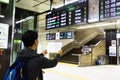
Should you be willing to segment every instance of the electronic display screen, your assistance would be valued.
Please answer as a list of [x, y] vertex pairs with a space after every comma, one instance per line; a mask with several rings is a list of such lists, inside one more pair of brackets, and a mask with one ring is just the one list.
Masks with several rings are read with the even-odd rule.
[[59, 27], [69, 26], [75, 24], [82, 23], [83, 22], [87, 22], [88, 14], [88, 1], [86, 0], [79, 0], [81, 1], [76, 1], [76, 2], [65, 5], [59, 8], [53, 9], [51, 12], [47, 13], [46, 18], [46, 29], [61, 28]]
[[100, 20], [104, 20], [112, 18], [114, 19], [115, 18], [120, 17], [120, 0], [99, 0], [100, 3], [99, 4], [100, 16]]
[[50, 34], [46, 34], [46, 40], [55, 40], [56, 38], [56, 33], [48, 33]]
[[69, 32], [60, 32], [60, 39], [72, 39], [73, 37], [74, 36], [72, 31], [67, 31]]

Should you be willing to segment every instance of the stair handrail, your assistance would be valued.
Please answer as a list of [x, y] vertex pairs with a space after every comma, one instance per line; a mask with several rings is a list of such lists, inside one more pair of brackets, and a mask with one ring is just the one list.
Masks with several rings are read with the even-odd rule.
[[[81, 42], [77, 42], [77, 44], [79, 44], [78, 48], [79, 47], [80, 47], [84, 44], [91, 40], [98, 35], [98, 32], [94, 32], [94, 33], [80, 41]], [[77, 47], [76, 46], [76, 48], [77, 48]]]
[[[80, 45], [77, 45], [78, 46], [76, 47], [76, 45], [74, 45], [76, 42], [77, 41], [73, 41], [66, 45], [69, 46], [72, 46], [64, 50], [63, 51], [63, 55], [69, 51], [74, 48], [79, 48], [82, 46], [84, 46], [82, 45], [86, 43], [98, 35], [98, 32], [94, 32], [94, 33], [87, 37], [82, 40], [82, 41], [76, 43]], [[63, 48], [66, 46], [65, 44], [65, 46]]]

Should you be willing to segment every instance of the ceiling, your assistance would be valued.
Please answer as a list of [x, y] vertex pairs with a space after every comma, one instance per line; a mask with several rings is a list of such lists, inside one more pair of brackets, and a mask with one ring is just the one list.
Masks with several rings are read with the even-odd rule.
[[[23, 12], [25, 11], [20, 12], [20, 9], [16, 9], [16, 14], [17, 16], [15, 17], [19, 17], [19, 15], [24, 13], [25, 16], [27, 16], [25, 14], [29, 14], [29, 12], [32, 13], [29, 11], [32, 11], [36, 13], [43, 13], [49, 10], [51, 9], [49, 8], [53, 8], [58, 7], [64, 5], [64, 3], [70, 3], [71, 1], [75, 1], [75, 0], [16, 0], [16, 4], [15, 4], [17, 8], [20, 8], [26, 10], [30, 10], [26, 13]], [[40, 16], [39, 14], [39, 19], [40, 21], [39, 22], [40, 28], [45, 28], [45, 20], [46, 14], [41, 14]], [[51, 5], [51, 1], [52, 1], [52, 7]], [[34, 13], [30, 14], [31, 15]]]
[[[52, 0], [16, 0], [16, 7], [21, 8], [27, 10], [34, 11], [32, 12], [42, 13], [48, 10], [50, 10], [50, 4], [51, 6], [50, 1], [52, 1]], [[69, 3], [70, 2], [75, 0], [73, 0], [53, 0], [52, 4], [51, 8], [52, 7], [53, 8], [57, 7], [61, 5], [64, 5], [64, 2], [65, 1], [65, 3]], [[46, 14], [41, 14], [39, 17], [39, 25], [41, 26], [39, 26], [41, 30], [45, 30], [45, 23], [46, 25], [45, 20]], [[98, 24], [99, 25], [104, 24], [108, 23], [107, 24], [111, 23], [111, 21], [108, 21], [104, 23], [99, 23], [93, 24], [95, 23], [91, 24], [83, 25], [79, 25], [79, 27], [84, 26], [90, 26], [88, 25], [96, 26]], [[78, 27], [72, 27], [74, 28], [70, 28], [73, 29], [78, 29]], [[110, 26], [105, 28], [108, 28], [112, 26], [109, 25]], [[97, 27], [99, 27], [98, 25]]]
[[[36, 12], [42, 13], [43, 12], [50, 9], [50, 4], [51, 0], [16, 0], [16, 7], [17, 7], [29, 10]], [[64, 0], [52, 0], [52, 8], [57, 7], [55, 6], [63, 5], [64, 4]], [[65, 3], [67, 3], [71, 1], [75, 1], [73, 0], [65, 0]]]

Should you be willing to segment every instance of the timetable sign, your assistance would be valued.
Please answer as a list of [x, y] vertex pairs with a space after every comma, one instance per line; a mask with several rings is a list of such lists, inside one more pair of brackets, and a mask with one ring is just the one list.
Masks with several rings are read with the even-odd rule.
[[47, 13], [46, 18], [46, 29], [60, 28], [61, 27], [70, 26], [74, 24], [82, 23], [83, 22], [87, 22], [88, 8], [88, 1], [86, 0], [81, 0], [77, 1], [73, 3], [68, 4], [58, 8], [53, 9], [51, 12]]
[[100, 0], [100, 5], [99, 3], [100, 7], [99, 5], [100, 9], [100, 20], [109, 19], [109, 18], [113, 18], [113, 19], [117, 17], [119, 18], [120, 16], [120, 0]]

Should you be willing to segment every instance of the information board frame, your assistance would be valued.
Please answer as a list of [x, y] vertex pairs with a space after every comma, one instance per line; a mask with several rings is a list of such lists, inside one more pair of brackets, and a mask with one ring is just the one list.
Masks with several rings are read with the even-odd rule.
[[88, 19], [88, 0], [84, 0], [80, 1], [77, 1], [73, 3], [68, 4], [58, 8], [53, 8], [50, 13], [49, 11], [46, 15], [46, 30], [57, 28], [65, 27], [67, 26], [71, 26], [77, 24], [83, 23], [87, 23]]

